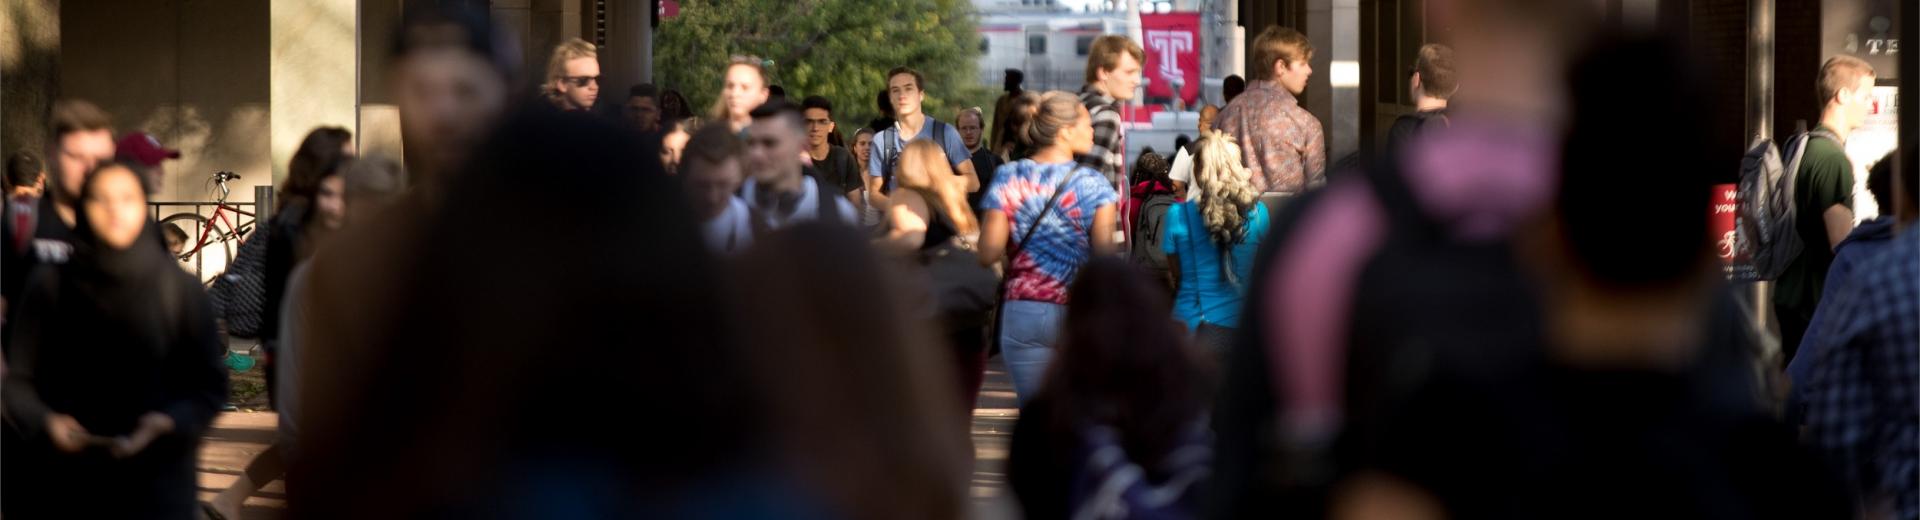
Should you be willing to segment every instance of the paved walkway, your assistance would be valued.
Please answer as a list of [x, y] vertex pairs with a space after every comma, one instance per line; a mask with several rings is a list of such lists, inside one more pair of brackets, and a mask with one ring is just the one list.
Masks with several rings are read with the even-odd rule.
[[1019, 519], [1017, 504], [1006, 487], [1005, 466], [1012, 431], [1017, 418], [1018, 408], [1012, 385], [998, 356], [989, 361], [987, 378], [977, 402], [972, 427], [975, 461], [971, 493], [975, 510], [971, 516], [976, 519]]
[[[1006, 487], [1004, 468], [1012, 429], [1017, 416], [1017, 407], [1010, 382], [999, 359], [990, 360], [987, 377], [974, 414], [972, 434], [976, 458], [971, 491], [973, 507], [972, 518], [985, 520], [1018, 519], [1017, 507]], [[200, 500], [209, 500], [218, 492], [231, 484], [254, 456], [265, 449], [273, 439], [276, 416], [271, 412], [228, 412], [220, 415], [204, 440], [199, 466]], [[275, 519], [283, 518], [286, 505], [284, 483], [275, 480], [247, 501], [241, 517], [246, 520]]]
[[[253, 456], [266, 449], [275, 436], [276, 414], [269, 412], [231, 412], [220, 414], [203, 440], [199, 465], [200, 501], [210, 500], [220, 491], [231, 485]], [[242, 518], [247, 520], [283, 518], [286, 505], [284, 483], [276, 479], [244, 503]]]

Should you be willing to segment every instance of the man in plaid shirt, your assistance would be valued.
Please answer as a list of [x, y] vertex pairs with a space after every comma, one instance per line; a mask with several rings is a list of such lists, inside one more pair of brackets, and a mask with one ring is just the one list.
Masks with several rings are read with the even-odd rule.
[[[1090, 43], [1085, 74], [1086, 83], [1079, 97], [1092, 117], [1094, 149], [1080, 159], [1080, 163], [1101, 172], [1112, 184], [1121, 197], [1116, 207], [1129, 208], [1127, 199], [1131, 191], [1127, 181], [1124, 119], [1119, 110], [1120, 104], [1133, 99], [1141, 81], [1144, 52], [1138, 44], [1121, 35], [1105, 35]], [[1123, 211], [1119, 228], [1129, 235], [1133, 226]]]
[[1806, 439], [1839, 471], [1870, 512], [1890, 511], [1894, 518], [1909, 520], [1920, 518], [1920, 401], [1915, 400], [1920, 391], [1920, 259], [1920, 226], [1903, 230], [1887, 251], [1863, 261], [1846, 280], [1833, 280], [1841, 286], [1822, 311], [1822, 338], [1806, 338], [1820, 346], [1811, 377], [1804, 384], [1808, 406]]

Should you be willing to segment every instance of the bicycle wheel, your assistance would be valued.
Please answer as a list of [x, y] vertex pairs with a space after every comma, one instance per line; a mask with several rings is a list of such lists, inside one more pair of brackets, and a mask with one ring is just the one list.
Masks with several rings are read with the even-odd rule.
[[[229, 260], [223, 256], [226, 248], [216, 242], [221, 233], [217, 226], [204, 217], [194, 213], [180, 213], [166, 217], [159, 222], [164, 238], [168, 226], [176, 227], [186, 234], [186, 238], [174, 255], [184, 268], [205, 283], [222, 271]], [[208, 261], [208, 254], [213, 254], [214, 260]]]

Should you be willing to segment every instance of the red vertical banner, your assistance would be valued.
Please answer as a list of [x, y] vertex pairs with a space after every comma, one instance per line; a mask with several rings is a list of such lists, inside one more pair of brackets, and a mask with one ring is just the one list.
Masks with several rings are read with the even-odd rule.
[[[1200, 14], [1196, 12], [1177, 12], [1179, 13], [1141, 14], [1142, 44], [1146, 57], [1142, 72], [1147, 82], [1147, 94], [1151, 97], [1178, 97], [1190, 105], [1198, 99], [1201, 85], [1200, 47], [1202, 42], [1200, 30]], [[1173, 90], [1177, 83], [1179, 88], [1177, 93]]]

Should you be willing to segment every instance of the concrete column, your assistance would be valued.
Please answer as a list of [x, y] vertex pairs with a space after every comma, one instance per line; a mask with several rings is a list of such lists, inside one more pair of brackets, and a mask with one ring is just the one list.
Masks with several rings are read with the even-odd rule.
[[601, 52], [603, 82], [601, 86], [601, 98], [603, 103], [625, 103], [627, 88], [636, 83], [652, 81], [652, 20], [655, 13], [651, 12], [651, 2], [647, 0], [615, 0], [608, 3], [609, 26], [606, 46]]
[[58, 90], [61, 41], [60, 22], [60, 0], [2, 0], [0, 4], [0, 155], [24, 149], [41, 156], [45, 147], [45, 120]]
[[1307, 109], [1320, 120], [1326, 139], [1328, 164], [1359, 148], [1359, 35], [1360, 31], [1359, 0], [1308, 0], [1303, 30], [1316, 50], [1311, 62], [1315, 72], [1311, 78], [1303, 100]]
[[270, 14], [270, 145], [273, 174], [276, 185], [285, 178], [287, 164], [306, 134], [317, 126], [343, 126], [359, 135], [358, 120], [357, 0], [279, 0], [272, 3]]

